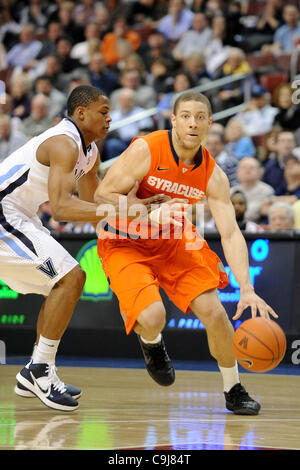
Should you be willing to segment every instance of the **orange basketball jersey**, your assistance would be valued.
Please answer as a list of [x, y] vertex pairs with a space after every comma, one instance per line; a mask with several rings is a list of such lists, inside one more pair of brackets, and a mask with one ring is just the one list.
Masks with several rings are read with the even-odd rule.
[[188, 200], [191, 205], [201, 200], [205, 196], [207, 184], [215, 165], [215, 160], [211, 156], [205, 147], [201, 146], [195, 158], [195, 164], [190, 166], [185, 165], [178, 156], [173, 146], [171, 134], [171, 130], [159, 130], [142, 137], [136, 137], [133, 141], [139, 138], [143, 138], [147, 143], [149, 147], [151, 155], [151, 165], [149, 171], [140, 184], [137, 194], [138, 198], [146, 198], [154, 195], [163, 193], [173, 198], [183, 198]]
[[[132, 142], [138, 138], [144, 139], [147, 143], [150, 149], [151, 159], [150, 169], [141, 182], [137, 193], [137, 197], [142, 199], [150, 197], [156, 194], [165, 194], [173, 198], [182, 198], [187, 200], [189, 204], [193, 204], [199, 201], [205, 196], [207, 184], [210, 177], [215, 166], [215, 162], [207, 150], [202, 145], [195, 158], [195, 163], [189, 166], [185, 165], [180, 159], [176, 153], [172, 143], [171, 130], [160, 130], [141, 137], [134, 138]], [[130, 222], [122, 217], [116, 221], [110, 220], [102, 221], [100, 225], [101, 229], [98, 236], [103, 240], [107, 238], [124, 239], [130, 234], [130, 238], [135, 239], [141, 238], [145, 239], [154, 238], [161, 238], [163, 231], [156, 228], [150, 228], [149, 222], [133, 221]], [[191, 223], [186, 219], [186, 226], [190, 226], [191, 231], [196, 232]], [[173, 227], [167, 229], [173, 233]]]

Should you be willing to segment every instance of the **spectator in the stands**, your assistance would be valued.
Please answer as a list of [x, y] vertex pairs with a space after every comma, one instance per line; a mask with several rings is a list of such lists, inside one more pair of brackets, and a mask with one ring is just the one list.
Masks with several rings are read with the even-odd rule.
[[255, 146], [252, 140], [248, 135], [245, 129], [243, 122], [234, 118], [231, 118], [226, 125], [225, 129], [226, 147], [229, 151], [233, 152], [236, 158], [240, 159], [249, 156], [255, 156], [256, 152]]
[[[149, 132], [153, 130], [153, 121], [151, 117], [147, 117], [125, 125], [114, 131], [107, 136], [105, 143], [105, 151], [106, 159], [114, 158], [124, 151], [127, 147], [132, 139], [142, 130], [148, 130]], [[117, 108], [110, 112], [112, 122], [111, 120], [111, 125], [115, 124], [124, 119], [132, 117], [142, 112], [145, 109], [136, 105], [135, 98], [135, 92], [131, 89], [123, 88], [119, 94]]]
[[29, 116], [31, 107], [31, 83], [26, 74], [22, 72], [21, 74], [15, 75], [12, 79], [9, 88], [12, 99], [11, 110], [11, 116], [17, 118], [21, 120]]
[[62, 72], [67, 74], [72, 72], [76, 69], [81, 68], [82, 66], [79, 60], [74, 58], [71, 58], [70, 54], [72, 49], [72, 39], [68, 36], [63, 35], [59, 37], [56, 41], [56, 53], [59, 58], [61, 62], [61, 68]]
[[49, 98], [42, 94], [38, 94], [40, 95], [36, 95], [32, 98], [31, 109], [31, 113], [27, 118], [23, 120], [20, 126], [20, 131], [22, 132], [29, 138], [39, 135], [50, 127], [51, 127], [51, 119], [49, 116]]
[[300, 128], [300, 108], [299, 103], [293, 103], [293, 95], [295, 91], [288, 82], [280, 85], [275, 90], [273, 94], [273, 104], [277, 107], [279, 111], [275, 117], [274, 121], [274, 125], [277, 125], [281, 127], [285, 130], [293, 131], [293, 132]]
[[202, 53], [194, 52], [186, 57], [182, 62], [183, 64], [183, 68], [190, 73], [193, 78], [194, 82], [196, 86], [201, 85], [210, 81], [211, 81], [211, 77], [206, 70], [204, 57]]
[[110, 17], [108, 8], [103, 3], [97, 2], [96, 1], [95, 8], [95, 12], [94, 19], [97, 23], [99, 25], [100, 31], [100, 39], [104, 38], [103, 37], [108, 31], [110, 27]]
[[89, 77], [91, 85], [96, 87], [102, 90], [109, 96], [116, 88], [118, 84], [118, 76], [112, 71], [108, 68], [106, 64], [103, 55], [99, 52], [95, 52], [91, 57], [90, 62], [88, 66], [87, 73]]
[[192, 25], [194, 14], [190, 9], [186, 8], [183, 0], [169, 0], [168, 5], [168, 12], [159, 22], [157, 28], [166, 38], [169, 41], [175, 43], [181, 38], [182, 34], [190, 29]]
[[246, 40], [247, 47], [247, 51], [250, 53], [257, 51], [259, 51], [262, 47], [264, 51], [265, 45], [272, 45], [274, 38], [274, 34], [279, 27], [281, 26], [282, 22], [282, 0], [266, 0], [263, 10], [258, 16], [255, 26], [247, 36]]
[[257, 148], [258, 156], [259, 160], [265, 165], [266, 162], [276, 157], [277, 147], [277, 138], [278, 134], [282, 131], [282, 127], [274, 125], [269, 133], [267, 133], [264, 137], [261, 145]]
[[167, 59], [170, 64], [170, 72], [173, 71], [177, 64], [174, 58], [172, 53], [168, 42], [162, 33], [154, 29], [149, 35], [145, 41], [143, 41], [138, 51], [138, 52], [143, 58], [146, 68], [149, 73], [153, 61], [162, 57], [165, 59]]
[[252, 98], [245, 106], [242, 112], [237, 114], [235, 118], [243, 122], [246, 131], [249, 136], [255, 136], [265, 134], [271, 131], [272, 128], [278, 112], [278, 109], [270, 104], [270, 95], [264, 87], [256, 83], [252, 87], [251, 92]]
[[299, 11], [296, 5], [290, 5], [285, 5], [283, 9], [283, 17], [285, 24], [279, 27], [275, 32], [274, 37], [273, 44], [269, 46], [265, 46], [264, 50], [274, 52], [292, 52], [298, 41], [300, 41], [300, 32]]
[[285, 162], [289, 156], [293, 155], [293, 152], [296, 146], [295, 136], [292, 132], [288, 131], [282, 131], [278, 133], [276, 143], [276, 157], [267, 161], [264, 167], [264, 172], [262, 177], [262, 181], [272, 186], [276, 192], [276, 195], [281, 195], [285, 193], [286, 189], [286, 185], [284, 175], [284, 168]]
[[268, 231], [275, 232], [291, 231], [294, 230], [295, 216], [295, 211], [291, 205], [284, 202], [277, 202], [272, 204], [269, 210], [268, 214], [269, 222]]
[[17, 130], [12, 130], [11, 120], [10, 116], [4, 114], [0, 116], [0, 163], [9, 155], [26, 143], [27, 139], [25, 135], [21, 132]]
[[[96, 45], [95, 51], [100, 45], [100, 27], [98, 23], [94, 22], [91, 22], [86, 25], [85, 30], [85, 41], [74, 44], [71, 50], [70, 55], [71, 58], [79, 60], [82, 65], [87, 65], [89, 62], [91, 57], [90, 54], [91, 45], [95, 43]], [[97, 40], [96, 42], [93, 40]]]
[[18, 39], [22, 26], [18, 23], [16, 18], [13, 17], [12, 13], [12, 9], [7, 5], [6, 7], [0, 8], [0, 41], [6, 49], [7, 51], [17, 43]]
[[119, 38], [116, 43], [116, 51], [118, 58], [118, 62], [114, 65], [116, 66], [110, 66], [111, 68], [115, 70], [118, 74], [125, 69], [125, 63], [129, 56], [134, 52], [133, 49], [132, 45], [127, 39]]
[[36, 28], [37, 32], [42, 33], [45, 31], [48, 20], [45, 6], [45, 2], [41, 0], [29, 0], [29, 5], [22, 6], [19, 12], [19, 23], [23, 25], [28, 24], [32, 24]]
[[226, 17], [223, 15], [214, 15], [211, 21], [212, 36], [210, 41], [203, 52], [205, 56], [206, 70], [211, 74], [215, 74], [220, 67], [221, 67], [228, 56], [228, 52], [231, 47], [228, 43], [227, 36], [227, 30]]
[[130, 24], [135, 26], [144, 27], [155, 28], [158, 20], [162, 17], [165, 8], [164, 3], [156, 0], [134, 0], [130, 5], [127, 17]]
[[125, 70], [121, 73], [120, 82], [121, 88], [113, 91], [110, 98], [111, 102], [111, 108], [114, 109], [116, 108], [118, 101], [118, 97], [122, 87], [123, 88], [129, 88], [135, 91], [135, 98], [137, 106], [148, 109], [156, 106], [157, 102], [157, 96], [155, 90], [151, 87], [147, 85], [142, 84], [141, 75], [139, 69], [133, 69], [131, 70]]
[[262, 216], [261, 211], [261, 206], [265, 199], [274, 195], [274, 189], [269, 185], [261, 181], [261, 178], [263, 170], [259, 161], [252, 157], [246, 157], [239, 161], [237, 173], [239, 184], [233, 187], [231, 191], [239, 190], [243, 191], [247, 199], [247, 210], [246, 215], [247, 219], [255, 222], [259, 222]]
[[70, 1], [63, 1], [59, 4], [59, 8], [56, 16], [55, 14], [54, 16], [61, 24], [63, 28], [63, 34], [72, 38], [76, 38], [76, 42], [84, 41], [84, 25], [77, 23], [73, 18], [74, 2]]
[[236, 221], [239, 227], [242, 232], [255, 233], [260, 233], [265, 230], [258, 224], [247, 218], [248, 201], [245, 193], [241, 190], [232, 190], [230, 197], [235, 213]]
[[92, 20], [93, 20], [95, 13], [95, 0], [81, 0], [80, 2], [76, 2], [77, 4], [74, 8], [73, 13], [73, 17], [76, 23], [85, 25], [87, 23]]
[[205, 146], [208, 150], [218, 165], [224, 172], [227, 176], [231, 187], [238, 184], [237, 173], [238, 161], [234, 154], [230, 152], [225, 149], [225, 143], [224, 134], [220, 132], [214, 131], [209, 131], [206, 139]]
[[43, 39], [43, 43], [41, 48], [36, 58], [36, 60], [40, 60], [46, 57], [51, 54], [54, 54], [56, 50], [56, 41], [63, 33], [63, 29], [61, 24], [57, 20], [56, 22], [52, 22], [48, 24], [47, 29], [47, 34], [45, 38]]
[[149, 86], [153, 87], [157, 94], [158, 101], [160, 101], [165, 94], [172, 90], [173, 86], [173, 79], [170, 75], [170, 70], [171, 66], [169, 61], [163, 57], [160, 57], [153, 61], [150, 69], [150, 73], [147, 75], [146, 82]]
[[68, 74], [63, 73], [62, 68], [62, 63], [60, 58], [55, 54], [48, 56], [45, 60], [44, 66], [42, 68], [40, 72], [37, 76], [44, 75], [48, 75], [59, 91], [65, 92], [69, 84], [70, 80]]
[[278, 202], [284, 202], [293, 205], [296, 201], [300, 199], [300, 160], [295, 155], [291, 155], [286, 158], [284, 166], [284, 173], [285, 191], [277, 195], [277, 191], [275, 191], [275, 196], [267, 198], [263, 203], [262, 208], [262, 212], [267, 215], [269, 208], [273, 203]]
[[[245, 79], [224, 85], [216, 95], [212, 97], [212, 105], [215, 113], [242, 103], [245, 84]], [[228, 57], [221, 69], [216, 75], [216, 78], [220, 78], [227, 77], [232, 75], [249, 74], [251, 73], [251, 68], [246, 59], [246, 56], [242, 49], [238, 48], [231, 48], [228, 53]]]
[[9, 66], [14, 67], [18, 66], [23, 69], [33, 60], [35, 59], [40, 51], [42, 46], [42, 42], [35, 39], [35, 30], [33, 25], [29, 24], [23, 26], [19, 36], [19, 42], [10, 49], [7, 54], [7, 62]]
[[116, 65], [119, 62], [120, 58], [117, 51], [117, 43], [119, 39], [124, 39], [128, 41], [131, 45], [133, 51], [137, 51], [141, 43], [141, 38], [139, 33], [129, 27], [125, 17], [117, 17], [113, 23], [113, 31], [105, 34], [101, 42], [100, 51], [103, 55], [108, 66]]
[[169, 128], [170, 126], [170, 118], [172, 114], [173, 110], [173, 106], [176, 99], [178, 95], [177, 94], [187, 90], [196, 86], [190, 73], [184, 70], [179, 70], [175, 73], [172, 90], [164, 95], [157, 105], [158, 110], [161, 115], [159, 127], [162, 128], [164, 127]]
[[35, 92], [38, 94], [43, 94], [49, 98], [49, 117], [54, 118], [55, 116], [63, 111], [66, 105], [67, 98], [66, 95], [57, 89], [55, 87], [50, 77], [46, 75], [38, 77], [35, 83]]
[[145, 81], [147, 72], [144, 61], [142, 56], [136, 52], [131, 52], [130, 54], [125, 57], [123, 64], [123, 69], [125, 70], [138, 69], [140, 73], [141, 79], [141, 80], [144, 84]]
[[192, 27], [188, 30], [183, 33], [173, 50], [173, 54], [176, 60], [182, 60], [186, 58], [193, 53], [199, 53], [203, 52], [210, 42], [212, 37], [212, 33], [211, 29], [208, 24], [206, 16], [202, 13], [196, 13], [192, 20]]

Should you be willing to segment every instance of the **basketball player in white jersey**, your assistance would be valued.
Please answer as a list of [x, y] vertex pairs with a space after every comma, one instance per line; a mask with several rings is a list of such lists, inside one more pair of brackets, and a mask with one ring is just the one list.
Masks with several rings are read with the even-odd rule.
[[[57, 348], [83, 290], [86, 275], [74, 258], [52, 237], [47, 229], [43, 227], [37, 213], [40, 205], [46, 201], [50, 201], [54, 219], [58, 221], [89, 221], [96, 225], [101, 218], [95, 214], [98, 204], [94, 204], [94, 193], [99, 183], [97, 176], [100, 158], [95, 141], [104, 138], [109, 129], [111, 119], [109, 114], [110, 108], [109, 100], [102, 91], [91, 86], [79, 86], [73, 90], [68, 99], [67, 108], [68, 117], [64, 119], [56, 126], [33, 138], [3, 161], [0, 166], [0, 278], [11, 288], [22, 294], [32, 293], [41, 294], [46, 298], [42, 306], [37, 323], [37, 340], [31, 360], [17, 375], [16, 394], [23, 396], [37, 396], [46, 405], [57, 410], [71, 411], [77, 408], [81, 390], [76, 387], [63, 383], [57, 376], [55, 362]], [[128, 194], [128, 206], [140, 202], [148, 206], [161, 198], [143, 200], [137, 199], [134, 191]], [[79, 197], [74, 196], [77, 182]]]

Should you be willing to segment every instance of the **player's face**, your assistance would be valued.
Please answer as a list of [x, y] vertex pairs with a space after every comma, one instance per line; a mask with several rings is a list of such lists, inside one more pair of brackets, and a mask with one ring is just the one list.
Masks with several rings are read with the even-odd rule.
[[211, 125], [212, 121], [211, 117], [209, 117], [207, 106], [203, 103], [196, 101], [181, 101], [177, 109], [176, 115], [172, 115], [172, 124], [176, 141], [183, 149], [193, 149], [199, 147], [202, 141], [206, 135]]
[[85, 132], [91, 135], [91, 140], [103, 139], [106, 135], [109, 129], [110, 124], [111, 120], [110, 113], [110, 104], [108, 98], [101, 95], [98, 100], [90, 103], [87, 107], [83, 108], [83, 123]]

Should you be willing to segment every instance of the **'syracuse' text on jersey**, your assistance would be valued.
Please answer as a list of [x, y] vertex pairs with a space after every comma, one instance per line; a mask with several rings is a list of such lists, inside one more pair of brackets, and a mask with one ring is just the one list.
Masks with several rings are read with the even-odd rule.
[[65, 118], [58, 124], [42, 133], [38, 136], [34, 137], [4, 160], [0, 165], [0, 201], [5, 218], [5, 209], [13, 208], [24, 214], [28, 217], [33, 217], [38, 211], [40, 205], [49, 200], [48, 189], [48, 185], [49, 167], [39, 163], [36, 158], [36, 153], [40, 145], [49, 138], [59, 135], [66, 135], [70, 137], [77, 143], [78, 149], [78, 159], [74, 168], [74, 175], [77, 180], [94, 166], [97, 156], [98, 151], [95, 143], [92, 143], [87, 149], [80, 131], [74, 122], [70, 118]]
[[215, 161], [211, 156], [205, 147], [201, 146], [195, 158], [195, 163], [189, 166], [185, 165], [178, 156], [173, 146], [171, 134], [171, 130], [163, 130], [154, 132], [142, 137], [147, 143], [149, 147], [151, 156], [151, 165], [148, 173], [141, 182], [137, 195], [140, 198], [147, 198], [154, 195], [163, 193], [173, 198], [183, 198], [188, 200], [189, 204], [193, 204], [200, 201], [205, 195], [208, 181], [215, 166]]

